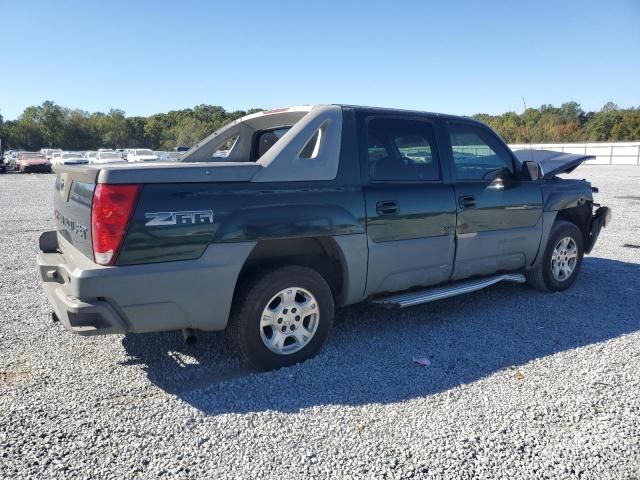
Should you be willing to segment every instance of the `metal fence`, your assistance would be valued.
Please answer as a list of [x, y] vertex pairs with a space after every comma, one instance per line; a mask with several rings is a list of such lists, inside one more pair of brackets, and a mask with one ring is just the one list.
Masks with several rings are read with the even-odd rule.
[[620, 142], [618, 143], [578, 143], [556, 144], [515, 144], [509, 145], [512, 150], [534, 149], [535, 150], [550, 150], [570, 153], [592, 155], [597, 158], [586, 163], [593, 164], [630, 165], [640, 165], [640, 142]]

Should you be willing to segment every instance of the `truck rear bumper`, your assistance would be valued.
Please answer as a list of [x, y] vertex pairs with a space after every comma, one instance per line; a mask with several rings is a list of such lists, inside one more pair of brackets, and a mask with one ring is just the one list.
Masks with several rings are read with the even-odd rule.
[[[113, 334], [124, 334], [129, 330], [125, 322], [112, 306], [104, 301], [97, 300], [86, 302], [68, 296], [57, 283], [49, 282], [43, 282], [43, 288], [56, 316], [68, 331], [82, 335]], [[48, 264], [46, 268], [51, 268]], [[40, 255], [38, 259], [40, 264]]]
[[45, 232], [41, 237], [37, 261], [44, 290], [56, 315], [69, 331], [82, 335], [162, 331], [189, 328], [204, 330], [221, 330], [226, 327], [238, 273], [256, 243], [250, 242], [210, 245], [200, 259], [140, 265], [105, 267], [97, 265], [77, 251], [55, 232]]

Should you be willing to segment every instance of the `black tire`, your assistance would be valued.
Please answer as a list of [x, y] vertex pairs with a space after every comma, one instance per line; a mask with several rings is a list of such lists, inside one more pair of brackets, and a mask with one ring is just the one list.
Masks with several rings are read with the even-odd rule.
[[[537, 289], [543, 291], [562, 291], [568, 289], [575, 281], [580, 271], [584, 254], [584, 244], [583, 235], [579, 228], [574, 224], [566, 221], [559, 220], [554, 223], [549, 237], [541, 263], [534, 269], [525, 272], [528, 284]], [[565, 278], [560, 280], [555, 278], [552, 272], [551, 263], [552, 256], [557, 244], [565, 237], [570, 237], [576, 245], [577, 251], [576, 263], [570, 275]]]
[[[322, 276], [313, 269], [299, 266], [283, 266], [272, 270], [260, 272], [241, 285], [235, 297], [228, 332], [228, 336], [232, 348], [246, 365], [255, 370], [262, 371], [275, 369], [299, 363], [315, 356], [321, 348], [328, 336], [332, 326], [335, 308], [333, 295], [329, 286]], [[294, 353], [278, 354], [268, 348], [262, 339], [260, 324], [263, 312], [272, 298], [280, 292], [291, 287], [305, 289], [315, 297], [319, 310], [316, 331], [302, 348]]]

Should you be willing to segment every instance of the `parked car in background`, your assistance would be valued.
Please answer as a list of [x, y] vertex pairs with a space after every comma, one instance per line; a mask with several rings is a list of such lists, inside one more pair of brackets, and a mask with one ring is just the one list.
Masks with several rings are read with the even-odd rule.
[[113, 151], [99, 151], [97, 152], [89, 152], [93, 154], [90, 159], [89, 157], [89, 162], [93, 164], [98, 164], [109, 163], [122, 162], [124, 161], [119, 154]]
[[18, 157], [15, 169], [21, 173], [42, 172], [51, 173], [51, 163], [44, 155], [38, 152], [21, 152]]
[[53, 158], [53, 154], [57, 152], [60, 153], [62, 152], [62, 149], [56, 148], [44, 148], [40, 150], [40, 153], [44, 155], [49, 161]]
[[154, 151], [154, 154], [157, 156], [159, 161], [178, 161], [180, 158], [180, 152], [170, 151]]
[[138, 162], [157, 161], [158, 157], [152, 150], [148, 149], [130, 149], [127, 153], [127, 162]]
[[67, 165], [78, 165], [87, 164], [90, 162], [79, 152], [63, 152], [59, 153], [55, 151], [52, 158], [50, 161], [52, 165], [60, 165], [58, 164]]
[[7, 169], [7, 168], [12, 167], [11, 163], [12, 157], [15, 158], [16, 151], [14, 150], [6, 150], [0, 158], [0, 173], [6, 173]]
[[11, 150], [10, 150], [8, 155], [5, 155], [5, 164], [6, 164], [8, 168], [10, 168], [14, 170], [16, 169], [18, 154], [22, 152]]
[[124, 160], [128, 159], [127, 158], [127, 150], [125, 149], [120, 148], [115, 150], [115, 152]]

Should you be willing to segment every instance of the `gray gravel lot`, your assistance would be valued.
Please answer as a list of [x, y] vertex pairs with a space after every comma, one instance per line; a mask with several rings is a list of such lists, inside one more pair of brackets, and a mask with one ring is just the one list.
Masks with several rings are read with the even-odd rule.
[[[34, 259], [40, 232], [52, 228], [52, 175], [0, 175], [0, 478], [442, 478], [640, 478], [640, 167], [581, 166], [572, 176], [588, 178], [601, 189], [597, 200], [614, 208], [614, 219], [589, 257], [575, 286], [566, 293], [542, 294], [521, 285], [501, 285], [476, 293], [398, 312], [360, 305], [339, 311], [329, 343], [317, 358], [298, 366], [262, 374], [247, 374], [224, 348], [220, 334], [207, 334], [193, 347], [186, 347], [178, 333], [83, 338], [71, 335], [50, 320], [50, 311], [39, 285]], [[429, 356], [432, 365], [424, 368], [411, 362], [413, 356]]]

